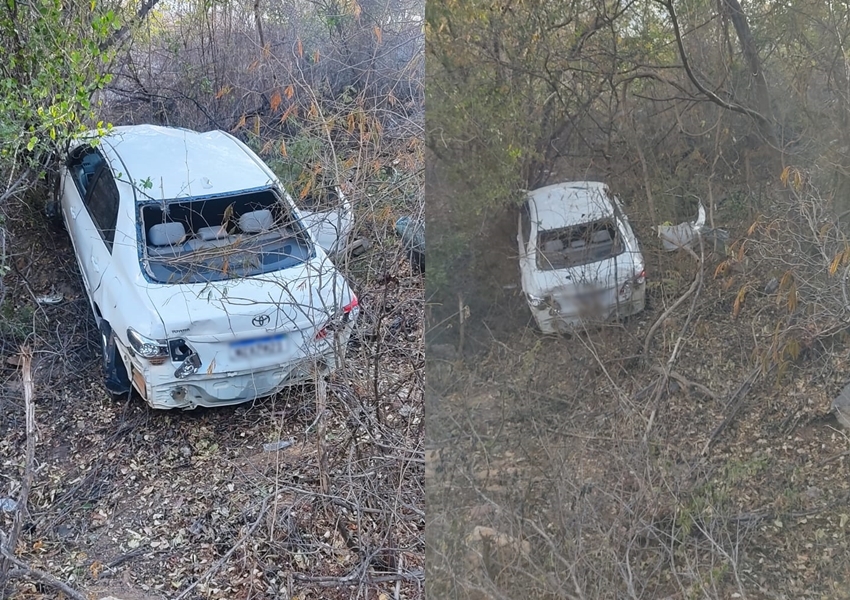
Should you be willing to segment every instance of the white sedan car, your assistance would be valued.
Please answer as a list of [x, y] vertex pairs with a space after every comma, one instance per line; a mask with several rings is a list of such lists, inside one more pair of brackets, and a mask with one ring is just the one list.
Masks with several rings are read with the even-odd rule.
[[[285, 386], [309, 380], [338, 366], [359, 311], [357, 298], [310, 231], [317, 217], [300, 211], [273, 172], [245, 145], [224, 131], [201, 132], [144, 125], [114, 128], [95, 143], [84, 138], [71, 148], [55, 180], [54, 201], [72, 241], [84, 283], [101, 334], [106, 387], [112, 394], [126, 394], [133, 388], [154, 408], [166, 409], [235, 404], [274, 393]], [[328, 239], [329, 223], [323, 223], [322, 234]]]
[[633, 232], [617, 200], [601, 182], [568, 182], [545, 187], [529, 192], [520, 213], [518, 227], [519, 258], [522, 286], [527, 302], [541, 331], [548, 334], [565, 332], [579, 325], [632, 315], [645, 308], [645, 279], [644, 260]]

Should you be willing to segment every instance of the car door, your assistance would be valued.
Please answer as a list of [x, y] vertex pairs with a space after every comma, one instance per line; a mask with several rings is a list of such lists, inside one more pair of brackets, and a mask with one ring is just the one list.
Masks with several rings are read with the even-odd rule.
[[82, 163], [95, 154], [89, 153], [82, 157], [73, 158], [69, 161], [68, 174], [64, 181], [65, 215], [86, 288], [93, 303], [99, 306], [102, 295], [102, 284], [106, 273], [110, 267], [118, 213], [119, 197], [116, 185], [108, 166], [101, 156], [97, 155], [100, 160], [89, 160], [88, 164], [96, 163], [95, 169], [82, 168]]

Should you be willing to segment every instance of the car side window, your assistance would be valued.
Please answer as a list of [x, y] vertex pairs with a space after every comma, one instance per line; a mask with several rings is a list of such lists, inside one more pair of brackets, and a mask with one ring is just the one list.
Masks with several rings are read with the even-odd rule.
[[521, 210], [522, 236], [523, 243], [526, 248], [530, 239], [531, 231], [531, 227], [529, 209], [527, 203], [523, 203]]
[[119, 193], [113, 177], [105, 165], [101, 165], [90, 184], [90, 189], [83, 200], [95, 224], [99, 230], [109, 251], [112, 251], [118, 214], [119, 200]]
[[75, 184], [80, 194], [81, 198], [85, 199], [99, 168], [104, 162], [100, 153], [93, 149], [83, 146], [73, 151], [67, 162], [68, 172]]

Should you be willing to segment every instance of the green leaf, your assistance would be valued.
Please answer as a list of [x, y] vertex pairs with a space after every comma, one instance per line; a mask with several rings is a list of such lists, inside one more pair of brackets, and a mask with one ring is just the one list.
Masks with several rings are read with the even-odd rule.
[[27, 151], [32, 151], [35, 147], [39, 141], [38, 137], [34, 136], [32, 136], [29, 141], [27, 145]]

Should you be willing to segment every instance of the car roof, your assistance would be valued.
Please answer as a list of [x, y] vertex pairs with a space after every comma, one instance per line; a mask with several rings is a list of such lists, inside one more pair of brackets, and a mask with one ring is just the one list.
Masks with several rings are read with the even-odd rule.
[[234, 137], [221, 131], [197, 132], [188, 129], [150, 125], [116, 126], [100, 139], [114, 152], [105, 152], [115, 173], [126, 172], [136, 183], [137, 190], [142, 190], [139, 181], [151, 180], [152, 187], [145, 191], [149, 196], [159, 200], [186, 197], [210, 196], [269, 186], [272, 180], [265, 167], [257, 162]]
[[579, 181], [577, 182], [565, 182], [547, 186], [528, 192], [528, 201], [540, 230], [551, 230], [591, 222], [613, 216], [614, 210], [607, 187], [603, 182]]

